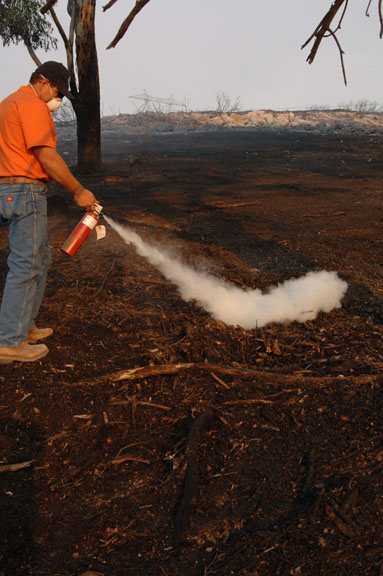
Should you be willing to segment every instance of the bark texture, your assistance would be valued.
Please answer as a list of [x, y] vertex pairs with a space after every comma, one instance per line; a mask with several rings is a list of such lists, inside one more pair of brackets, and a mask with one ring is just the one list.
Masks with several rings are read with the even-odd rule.
[[78, 153], [78, 169], [83, 172], [91, 172], [99, 170], [101, 166], [100, 94], [99, 75], [97, 52], [95, 37], [95, 14], [96, 0], [75, 0], [75, 15], [76, 57], [78, 80], [78, 94], [76, 99], [73, 103], [77, 119]]

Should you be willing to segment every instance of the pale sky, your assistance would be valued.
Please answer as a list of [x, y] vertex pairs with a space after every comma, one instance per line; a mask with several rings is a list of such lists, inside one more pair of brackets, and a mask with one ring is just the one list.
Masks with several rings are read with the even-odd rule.
[[[373, 0], [369, 19], [365, 15], [367, 0], [351, 2], [338, 37], [343, 47], [348, 83], [348, 87], [344, 86], [338, 51], [335, 42], [330, 38], [323, 42], [315, 62], [310, 66], [306, 61], [309, 49], [301, 50], [301, 46], [311, 34], [330, 5], [332, 0], [174, 0], [152, 0], [140, 13], [116, 48], [107, 51], [106, 47], [134, 4], [134, 0], [120, 0], [106, 13], [101, 12], [106, 0], [98, 1], [96, 25], [100, 74], [102, 114], [134, 113], [139, 103], [129, 98], [144, 91], [156, 97], [185, 101], [191, 110], [217, 109], [217, 93], [226, 93], [232, 101], [240, 99], [242, 109], [297, 109], [315, 106], [335, 106], [365, 100], [383, 105], [383, 40], [379, 40], [378, 0]], [[0, 89], [0, 100], [26, 82], [36, 66], [23, 46], [0, 48], [0, 64], [3, 71]], [[56, 60], [66, 64], [65, 54], [61, 46], [58, 51], [37, 53], [41, 61]], [[58, 0], [57, 13], [65, 16], [66, 0]]]

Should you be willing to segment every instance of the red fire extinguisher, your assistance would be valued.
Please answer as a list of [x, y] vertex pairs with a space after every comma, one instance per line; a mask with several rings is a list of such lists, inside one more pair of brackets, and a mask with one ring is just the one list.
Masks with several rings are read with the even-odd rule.
[[83, 243], [95, 227], [99, 219], [99, 216], [103, 207], [96, 203], [94, 210], [86, 213], [64, 243], [61, 248], [62, 251], [71, 256], [74, 256]]

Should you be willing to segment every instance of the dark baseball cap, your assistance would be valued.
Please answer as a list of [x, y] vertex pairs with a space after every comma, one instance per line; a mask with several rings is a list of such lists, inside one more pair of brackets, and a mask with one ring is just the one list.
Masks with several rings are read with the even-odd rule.
[[37, 68], [35, 72], [42, 75], [45, 78], [52, 84], [56, 86], [61, 94], [72, 100], [75, 98], [69, 90], [70, 80], [70, 74], [66, 67], [60, 63], [53, 61], [49, 61], [44, 63]]

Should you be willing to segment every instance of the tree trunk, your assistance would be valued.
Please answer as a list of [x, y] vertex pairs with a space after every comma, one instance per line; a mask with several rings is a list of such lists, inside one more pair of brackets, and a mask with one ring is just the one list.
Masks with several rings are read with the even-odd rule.
[[78, 95], [73, 104], [77, 120], [78, 154], [78, 169], [83, 172], [91, 172], [98, 171], [101, 167], [101, 133], [100, 110], [100, 92], [98, 63], [95, 36], [95, 14], [96, 0], [75, 0], [75, 9], [76, 59], [78, 78]]

